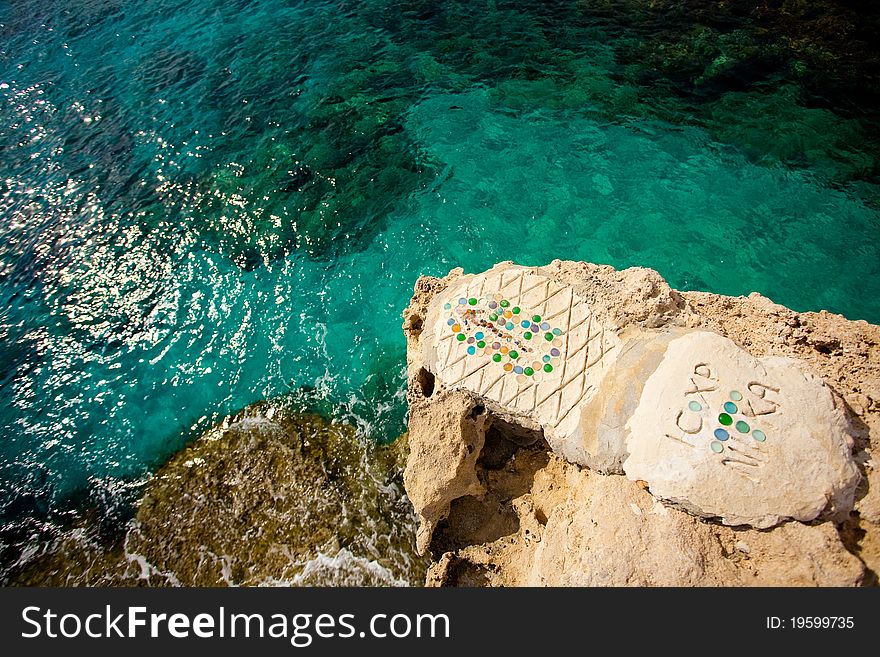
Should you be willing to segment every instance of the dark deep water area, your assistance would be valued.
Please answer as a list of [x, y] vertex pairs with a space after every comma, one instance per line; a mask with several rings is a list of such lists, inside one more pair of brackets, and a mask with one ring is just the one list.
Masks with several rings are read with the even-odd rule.
[[880, 149], [880, 10], [867, 0], [707, 1], [637, 0], [531, 1], [101, 0], [0, 0], [0, 575], [25, 562], [89, 510], [110, 535], [126, 523], [150, 473], [219, 419], [260, 399], [285, 396], [294, 407], [354, 425], [363, 439], [388, 443], [404, 430], [405, 348], [400, 319], [418, 275], [482, 270], [503, 259], [536, 266], [556, 258], [655, 268], [676, 288], [739, 295], [757, 291], [798, 311], [823, 309], [880, 323]]

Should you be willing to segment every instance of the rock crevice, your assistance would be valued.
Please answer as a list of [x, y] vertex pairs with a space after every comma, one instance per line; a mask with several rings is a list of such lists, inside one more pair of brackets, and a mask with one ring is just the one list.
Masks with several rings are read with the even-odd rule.
[[[876, 567], [876, 498], [869, 437], [875, 423], [879, 327], [824, 314], [797, 314], [756, 295], [741, 299], [672, 290], [655, 271], [556, 261], [545, 267], [522, 267], [506, 262], [475, 276], [456, 269], [443, 279], [421, 278], [404, 321], [408, 352], [411, 451], [404, 480], [420, 522], [418, 549], [435, 555], [427, 583], [473, 585], [514, 584], [858, 584]], [[843, 544], [837, 531], [856, 524], [863, 538]]]

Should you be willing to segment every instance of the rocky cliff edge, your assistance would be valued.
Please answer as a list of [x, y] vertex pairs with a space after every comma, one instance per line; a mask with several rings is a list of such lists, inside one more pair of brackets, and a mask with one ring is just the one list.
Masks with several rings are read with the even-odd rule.
[[567, 585], [871, 585], [880, 566], [880, 495], [871, 444], [880, 429], [880, 327], [825, 312], [797, 313], [754, 293], [745, 298], [673, 290], [655, 271], [636, 267], [622, 271], [589, 263], [555, 261], [542, 268], [503, 263], [474, 276], [457, 269], [444, 278], [421, 277], [404, 318], [408, 357], [409, 455], [403, 480], [419, 519], [418, 549], [433, 556], [427, 584], [468, 586]]

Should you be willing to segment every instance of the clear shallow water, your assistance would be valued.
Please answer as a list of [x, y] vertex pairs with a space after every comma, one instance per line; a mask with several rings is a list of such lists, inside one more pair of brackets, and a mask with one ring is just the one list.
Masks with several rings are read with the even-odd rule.
[[0, 3], [0, 164], [0, 518], [6, 558], [84, 506], [98, 505], [123, 518], [145, 475], [216, 419], [260, 398], [292, 392], [308, 407], [354, 423], [373, 440], [391, 440], [404, 429], [404, 348], [400, 316], [419, 274], [443, 275], [454, 266], [477, 272], [502, 259], [537, 265], [558, 258], [657, 268], [674, 287], [741, 295], [756, 290], [798, 310], [826, 309], [880, 322], [875, 89], [844, 63], [769, 38], [755, 18], [642, 16], [625, 2], [594, 8], [578, 3], [529, 3], [257, 2], [84, 0]]

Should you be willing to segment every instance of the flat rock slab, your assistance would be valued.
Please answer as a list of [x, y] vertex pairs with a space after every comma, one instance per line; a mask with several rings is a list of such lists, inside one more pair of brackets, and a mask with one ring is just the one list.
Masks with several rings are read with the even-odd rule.
[[652, 494], [703, 517], [720, 517], [725, 524], [767, 528], [789, 518], [812, 521], [825, 511], [852, 509], [854, 492], [860, 476], [851, 456], [852, 436], [842, 409], [837, 406], [829, 388], [794, 359], [775, 357], [756, 359], [725, 337], [699, 330], [671, 340], [659, 365], [646, 381], [637, 407], [626, 424], [628, 456], [622, 466], [629, 479], [646, 481]]
[[538, 269], [505, 264], [478, 275], [462, 277], [433, 299], [428, 309], [422, 361], [447, 390], [463, 389], [480, 396], [497, 412], [540, 426], [551, 447], [564, 455], [567, 450], [561, 443], [579, 432], [580, 411], [593, 395], [604, 375], [613, 364], [620, 342], [618, 335], [596, 319], [587, 303], [572, 287], [542, 274]]

